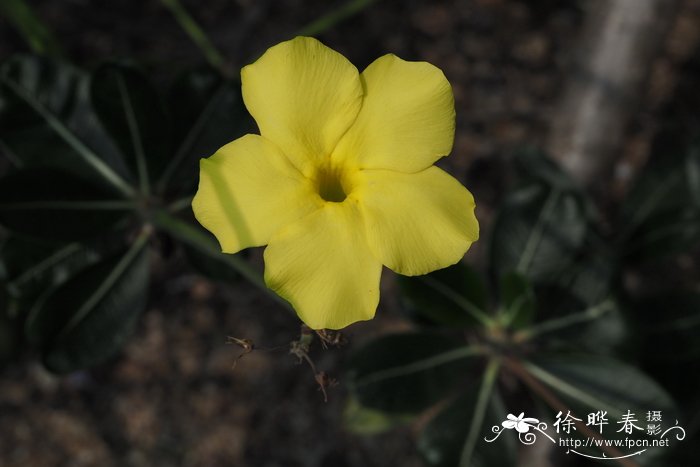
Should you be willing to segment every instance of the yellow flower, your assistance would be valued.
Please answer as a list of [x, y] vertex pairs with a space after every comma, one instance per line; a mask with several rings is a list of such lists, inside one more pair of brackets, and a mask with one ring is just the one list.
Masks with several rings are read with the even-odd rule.
[[259, 126], [261, 135], [248, 134], [226, 145], [209, 158], [201, 160], [200, 186], [192, 204], [197, 220], [216, 236], [224, 253], [234, 253], [248, 247], [268, 245], [264, 253], [266, 285], [292, 304], [300, 318], [313, 329], [337, 329], [374, 316], [379, 300], [379, 286], [382, 264], [403, 275], [419, 275], [457, 263], [478, 236], [478, 223], [474, 215], [474, 200], [468, 189], [432, 163], [452, 150], [455, 124], [454, 101], [451, 86], [439, 69], [425, 62], [408, 62], [388, 54], [371, 63], [361, 74], [346, 58], [312, 38], [298, 37], [270, 48], [258, 61], [241, 69], [242, 91], [245, 104]]

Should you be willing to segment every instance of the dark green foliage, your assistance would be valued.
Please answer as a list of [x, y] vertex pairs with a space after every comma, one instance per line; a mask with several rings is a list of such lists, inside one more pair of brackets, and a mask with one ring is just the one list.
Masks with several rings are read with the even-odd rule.
[[[239, 266], [238, 258], [222, 258], [216, 241], [189, 224], [172, 218], [175, 210], [187, 207], [196, 187], [198, 158], [206, 157], [222, 145], [238, 137], [249, 125], [236, 83], [230, 83], [211, 71], [189, 72], [177, 79], [166, 105], [147, 77], [137, 68], [123, 64], [104, 64], [91, 75], [60, 62], [29, 56], [17, 56], [0, 65], [0, 152], [9, 158], [11, 170], [0, 179], [0, 225], [12, 235], [3, 244], [0, 269], [3, 285], [0, 333], [16, 332], [23, 323], [27, 340], [41, 350], [46, 366], [54, 371], [64, 373], [97, 364], [117, 352], [127, 338], [146, 304], [149, 280], [149, 239], [153, 236], [155, 219], [173, 219], [169, 222], [159, 222], [160, 234], [187, 239], [186, 247], [204, 272], [229, 279], [237, 277], [231, 270]], [[6, 338], [8, 345], [19, 340]]]
[[[468, 422], [474, 419], [478, 398], [478, 392], [476, 386], [466, 390], [438, 414], [424, 429], [418, 441], [418, 448], [428, 465], [439, 467], [452, 467], [460, 464], [470, 427]], [[488, 429], [479, 431], [470, 465], [477, 467], [500, 466], [516, 465], [517, 446], [514, 438], [505, 437], [499, 443], [486, 443], [483, 438], [491, 434], [488, 428], [500, 425], [507, 410], [497, 391], [493, 391], [489, 396], [482, 426]]]
[[466, 349], [457, 342], [448, 339], [440, 334], [402, 334], [384, 337], [369, 344], [352, 357], [351, 363], [350, 384], [360, 403], [368, 407], [394, 413], [414, 413], [422, 410], [431, 405], [447, 394], [451, 387], [469, 367], [469, 359], [476, 354], [472, 349]]
[[466, 326], [474, 324], [477, 320], [473, 314], [483, 313], [486, 308], [487, 300], [486, 288], [480, 275], [466, 265], [460, 263], [455, 266], [443, 269], [421, 276], [399, 276], [398, 280], [405, 297], [411, 310], [434, 323], [451, 326]]

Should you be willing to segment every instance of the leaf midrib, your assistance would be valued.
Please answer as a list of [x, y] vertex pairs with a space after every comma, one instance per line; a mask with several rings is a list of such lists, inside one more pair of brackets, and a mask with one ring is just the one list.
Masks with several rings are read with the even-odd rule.
[[124, 112], [128, 127], [136, 161], [140, 188], [143, 195], [148, 195], [150, 189], [148, 178], [148, 171], [143, 143], [129, 93], [121, 73], [117, 73], [116, 78], [121, 100], [124, 108]]
[[226, 87], [226, 82], [223, 82], [212, 95], [198, 116], [187, 135], [173, 157], [171, 161], [166, 167], [161, 176], [158, 182], [157, 190], [161, 192], [166, 188], [170, 178], [181, 163], [189, 150], [190, 150], [204, 127], [205, 123], [209, 120], [220, 97], [223, 93]]
[[481, 355], [483, 350], [476, 347], [460, 347], [455, 349], [412, 362], [407, 364], [389, 368], [370, 373], [358, 379], [355, 383], [355, 387], [360, 387], [386, 380], [423, 371], [466, 358]]
[[121, 260], [116, 264], [114, 268], [96, 290], [87, 298], [83, 304], [57, 335], [56, 340], [60, 340], [67, 335], [82, 322], [105, 296], [128, 269], [141, 252], [148, 240], [149, 236], [148, 232], [143, 231]]
[[130, 196], [134, 195], [134, 189], [109, 166], [105, 163], [69, 129], [48, 109], [19, 84], [9, 79], [5, 76], [0, 76], [0, 81], [9, 87], [14, 93], [17, 96], [25, 102], [40, 116], [46, 121], [49, 125], [68, 145], [72, 147], [79, 156], [99, 174], [113, 186], [125, 195]]

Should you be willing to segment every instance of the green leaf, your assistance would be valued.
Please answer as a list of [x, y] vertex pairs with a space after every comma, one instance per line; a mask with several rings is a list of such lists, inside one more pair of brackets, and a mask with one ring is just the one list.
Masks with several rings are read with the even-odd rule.
[[241, 254], [225, 254], [221, 252], [221, 248], [217, 241], [200, 226], [179, 219], [164, 210], [154, 211], [153, 221], [158, 227], [182, 243], [187, 248], [194, 250], [202, 256], [207, 256], [211, 260], [210, 267], [213, 263], [230, 268], [232, 273], [238, 273], [262, 291], [266, 293], [280, 304], [291, 309], [289, 303], [270, 290], [266, 285], [261, 274], [251, 268]]
[[670, 291], [659, 295], [644, 298], [636, 303], [631, 311], [634, 313], [640, 334], [639, 338], [645, 343], [654, 343], [646, 349], [655, 355], [660, 362], [672, 359], [676, 362], [689, 361], [700, 358], [700, 341], [696, 338], [700, 333], [700, 293], [688, 291]]
[[149, 279], [149, 255], [146, 246], [148, 235], [142, 234], [128, 250], [88, 267], [59, 287], [28, 317], [25, 328], [28, 339], [42, 347], [46, 366], [53, 371], [64, 373], [94, 365], [113, 355], [124, 343], [145, 306]]
[[350, 360], [348, 377], [350, 390], [363, 406], [391, 413], [416, 413], [428, 407], [450, 392], [461, 378], [465, 377], [470, 365], [470, 360], [480, 353], [477, 349], [469, 347], [440, 335], [424, 333], [392, 335], [377, 339], [356, 352]]
[[555, 281], [560, 273], [572, 264], [584, 241], [587, 223], [586, 215], [580, 197], [576, 192], [562, 191], [542, 185], [532, 185], [512, 193], [505, 202], [495, 221], [491, 242], [491, 266], [495, 274], [499, 277], [514, 270], [536, 282]]
[[618, 266], [612, 252], [609, 251], [600, 244], [601, 240], [587, 241], [583, 248], [583, 254], [572, 266], [563, 271], [556, 282], [556, 285], [562, 288], [579, 300], [589, 306], [595, 305], [602, 302], [610, 296], [613, 282], [618, 274]]
[[517, 273], [513, 272], [503, 276], [501, 280], [500, 289], [500, 295], [501, 311], [507, 324], [508, 324], [514, 329], [520, 329], [531, 323], [534, 317], [535, 311], [535, 299], [534, 292], [528, 280], [523, 276]]
[[641, 228], [643, 224], [652, 218], [665, 213], [677, 211], [685, 207], [700, 209], [700, 141], [696, 140], [689, 143], [685, 142], [680, 148], [676, 143], [671, 148], [657, 146], [649, 162], [642, 172], [625, 200], [622, 211], [622, 224], [627, 232], [632, 232]]
[[[187, 244], [182, 245], [188, 261], [196, 271], [210, 279], [224, 283], [230, 284], [239, 281], [242, 277], [239, 271], [231, 266], [224, 254], [212, 255], [203, 253], [199, 250]], [[244, 257], [246, 252], [241, 252], [239, 256]]]
[[240, 281], [243, 276], [239, 267], [249, 256], [247, 251], [243, 251], [234, 255], [222, 253], [217, 240], [211, 233], [203, 229], [197, 229], [197, 222], [192, 215], [186, 217], [186, 221], [180, 219], [164, 228], [167, 232], [169, 227], [175, 230], [169, 232], [172, 236], [179, 240], [187, 261], [197, 272], [210, 279], [224, 283], [232, 283]]
[[174, 84], [169, 93], [170, 112], [172, 116], [176, 146], [175, 152], [161, 176], [158, 185], [159, 192], [167, 191], [172, 194], [194, 194], [199, 172], [199, 159], [211, 156], [221, 147], [253, 129], [253, 124], [244, 106], [240, 92], [240, 83], [223, 79], [219, 73], [209, 68], [203, 68], [190, 71], [180, 76]]
[[670, 255], [678, 254], [689, 251], [700, 243], [700, 208], [691, 205], [687, 205], [676, 209], [670, 210], [651, 216], [641, 223], [638, 227], [627, 239], [624, 245], [623, 255], [628, 259], [639, 261], [644, 261]]
[[16, 319], [14, 319], [10, 316], [10, 312], [8, 308], [8, 301], [3, 289], [2, 284], [0, 284], [0, 366], [10, 361], [16, 354], [21, 344], [21, 327]]
[[355, 398], [349, 397], [343, 413], [343, 424], [345, 428], [352, 433], [360, 435], [375, 435], [385, 432], [398, 425], [410, 421], [412, 417], [408, 416], [399, 416], [387, 414], [381, 411], [370, 409], [361, 405]]
[[493, 386], [494, 381], [483, 379], [480, 388], [477, 384], [471, 386], [453, 402], [438, 414], [423, 430], [418, 441], [418, 448], [428, 465], [439, 467], [449, 467], [462, 466], [477, 467], [500, 466], [507, 467], [516, 465], [516, 444], [513, 437], [500, 437], [497, 442], [487, 443], [483, 437], [492, 437], [491, 426], [499, 426], [508, 414], [499, 395]]
[[134, 191], [127, 181], [124, 163], [108, 138], [97, 124], [89, 104], [88, 81], [83, 73], [65, 64], [29, 56], [17, 56], [0, 65], [0, 140], [4, 152], [17, 167], [47, 167], [58, 168], [103, 181], [112, 189], [125, 195], [131, 195]]
[[671, 142], [664, 141], [663, 146], [657, 142], [651, 158], [627, 197], [623, 206], [621, 220], [623, 231], [622, 241], [623, 255], [632, 260], [645, 260], [686, 251], [700, 243], [700, 140], [696, 139], [689, 142], [687, 137], [674, 135], [675, 140]]
[[23, 36], [33, 51], [41, 54], [45, 54], [60, 57], [61, 53], [58, 42], [41, 20], [38, 18], [30, 6], [23, 0], [3, 0], [0, 4], [0, 16], [4, 16]]
[[460, 262], [452, 266], [421, 276], [396, 276], [411, 311], [432, 322], [449, 326], [463, 327], [471, 325], [484, 319], [487, 299], [487, 293], [482, 278], [475, 271], [465, 264]]
[[590, 355], [563, 355], [559, 356], [542, 356], [534, 358], [526, 366], [533, 375], [565, 398], [575, 400], [589, 408], [608, 410], [611, 416], [619, 416], [629, 409], [642, 411], [667, 409], [674, 412], [675, 406], [671, 398], [661, 386], [639, 370], [626, 364], [607, 357]]
[[578, 186], [574, 179], [571, 178], [569, 174], [563, 171], [554, 160], [538, 149], [534, 148], [529, 148], [517, 152], [514, 159], [519, 178], [527, 185], [535, 183], [540, 183], [560, 191], [574, 191], [578, 190]]
[[[622, 415], [629, 411], [636, 416], [636, 425], [646, 429], [646, 418], [648, 411], [661, 411], [663, 424], [666, 428], [675, 424], [676, 419], [680, 420], [675, 404], [665, 390], [640, 370], [610, 358], [587, 355], [538, 357], [525, 365], [529, 373], [549, 387], [576, 417], [586, 422], [587, 414], [601, 410], [606, 411], [609, 424], [603, 427], [603, 436], [608, 439], [618, 439], [627, 436], [624, 432], [618, 432]], [[663, 453], [664, 448], [649, 448], [640, 458], [639, 462], [649, 462], [657, 455]], [[641, 439], [646, 437], [646, 431], [636, 431], [634, 437]], [[553, 408], [552, 420], [560, 408]], [[598, 447], [597, 455], [601, 455]]]
[[546, 348], [560, 350], [564, 349], [609, 354], [622, 349], [629, 339], [629, 331], [627, 323], [614, 300], [605, 298], [598, 302], [589, 304], [572, 292], [559, 286], [540, 286], [535, 289], [537, 300], [537, 319], [535, 323], [521, 331], [530, 338], [536, 337]]
[[9, 298], [9, 311], [11, 316], [23, 315], [28, 312], [36, 302], [40, 301], [57, 286], [64, 282], [79, 270], [97, 261], [100, 256], [96, 249], [79, 243], [59, 244], [46, 243], [11, 237], [5, 244], [0, 257], [0, 268], [6, 272], [6, 286]]
[[700, 293], [690, 291], [676, 290], [652, 296], [643, 297], [630, 304], [629, 313], [633, 318], [638, 353], [646, 368], [656, 377], [667, 385], [677, 396], [687, 400], [695, 400], [697, 393], [697, 388], [700, 383], [700, 343], [697, 338], [700, 331]]
[[93, 105], [101, 123], [119, 147], [133, 173], [137, 175], [141, 192], [146, 193], [150, 192], [150, 182], [156, 180], [161, 174], [172, 155], [172, 140], [170, 124], [157, 92], [153, 87], [147, 77], [136, 68], [126, 65], [111, 63], [102, 66], [96, 70], [91, 79], [91, 97]]
[[110, 229], [134, 207], [131, 202], [117, 199], [102, 187], [65, 172], [48, 169], [34, 169], [14, 172], [0, 180], [0, 223], [13, 232], [53, 240], [72, 240], [84, 238]]

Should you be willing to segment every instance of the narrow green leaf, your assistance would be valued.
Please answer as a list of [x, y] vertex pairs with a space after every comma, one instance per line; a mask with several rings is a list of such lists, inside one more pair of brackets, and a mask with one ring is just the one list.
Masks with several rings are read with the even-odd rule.
[[639, 332], [639, 338], [645, 343], [651, 342], [655, 344], [647, 349], [648, 353], [655, 356], [659, 363], [672, 359], [676, 361], [689, 361], [700, 358], [700, 341], [696, 338], [700, 333], [700, 293], [680, 290], [668, 292], [654, 296], [642, 298], [632, 305], [632, 309]]
[[655, 145], [655, 152], [639, 177], [625, 200], [622, 212], [622, 218], [623, 226], [626, 232], [633, 232], [650, 219], [656, 216], [685, 207], [700, 209], [700, 141], [687, 142], [680, 138], [683, 143], [673, 142], [671, 147], [664, 145]]
[[562, 272], [555, 284], [562, 288], [579, 300], [589, 306], [595, 305], [604, 301], [610, 296], [613, 283], [618, 274], [619, 265], [617, 263], [613, 252], [609, 251], [606, 245], [601, 244], [602, 240], [589, 238], [584, 245], [582, 254], [571, 267]]
[[692, 205], [687, 205], [676, 209], [668, 210], [661, 213], [649, 216], [625, 241], [623, 255], [627, 260], [646, 261], [665, 256], [686, 252], [700, 244], [700, 209]]
[[319, 18], [311, 23], [303, 27], [297, 34], [303, 36], [317, 36], [322, 33], [348, 18], [354, 16], [372, 4], [377, 0], [349, 0], [344, 4]]
[[535, 310], [535, 299], [534, 292], [528, 280], [523, 276], [517, 273], [513, 272], [502, 276], [500, 286], [500, 294], [501, 312], [506, 323], [514, 329], [520, 329], [530, 324], [534, 318]]
[[458, 466], [481, 467], [498, 466], [507, 467], [517, 465], [516, 460], [517, 447], [514, 438], [503, 436], [493, 443], [486, 443], [483, 438], [492, 436], [491, 427], [500, 425], [508, 413], [495, 387], [495, 372], [491, 370], [481, 378], [481, 385], [473, 384], [460, 395], [457, 399], [438, 414], [423, 430], [418, 441], [418, 448], [428, 465], [438, 467], [453, 467]]
[[628, 410], [636, 411], [640, 414], [652, 410], [664, 410], [676, 417], [677, 412], [673, 401], [666, 391], [654, 381], [636, 368], [607, 357], [588, 355], [563, 356], [543, 356], [532, 359], [526, 366], [533, 375], [567, 400], [591, 409], [605, 410], [613, 417], [619, 417]]
[[363, 406], [391, 413], [416, 413], [431, 405], [450, 392], [458, 381], [466, 376], [472, 359], [482, 352], [477, 348], [469, 347], [440, 335], [424, 333], [390, 335], [373, 341], [354, 354], [349, 365], [349, 389]]
[[58, 57], [62, 54], [56, 39], [46, 26], [36, 15], [30, 6], [23, 0], [3, 0], [0, 4], [0, 16], [4, 16], [22, 35], [28, 44], [34, 52], [51, 56]]
[[92, 76], [90, 93], [93, 105], [101, 123], [119, 147], [133, 173], [137, 174], [140, 191], [147, 194], [150, 190], [150, 182], [157, 179], [172, 156], [172, 135], [169, 121], [157, 92], [146, 77], [136, 68], [123, 64], [109, 63], [98, 68]]
[[210, 156], [222, 146], [252, 130], [253, 124], [244, 106], [240, 92], [240, 83], [226, 80], [215, 70], [208, 68], [189, 71], [180, 76], [175, 82], [169, 94], [170, 113], [172, 117], [176, 147], [175, 151], [159, 178], [157, 190], [181, 195], [194, 193], [199, 173], [199, 160]]
[[56, 167], [90, 177], [98, 177], [111, 187], [124, 195], [131, 195], [135, 192], [124, 177], [123, 163], [116, 154], [112, 145], [96, 125], [88, 103], [86, 77], [80, 72], [66, 65], [33, 57], [20, 56], [7, 61], [0, 68], [0, 139], [23, 167]]
[[480, 322], [487, 322], [491, 319], [485, 313], [487, 298], [486, 288], [481, 277], [468, 266], [460, 262], [452, 266], [421, 276], [398, 276], [397, 279], [411, 311], [432, 322], [449, 326], [465, 327]]
[[[564, 403], [574, 416], [586, 423], [588, 414], [605, 410], [608, 423], [602, 427], [602, 436], [606, 439], [621, 439], [629, 436], [635, 439], [649, 439], [646, 430], [647, 416], [650, 411], [660, 411], [662, 416], [662, 425], [666, 428], [675, 425], [677, 419], [683, 425], [683, 417], [678, 411], [672, 399], [664, 389], [640, 370], [610, 358], [587, 355], [561, 356], [542, 357], [535, 358], [525, 365], [529, 372], [552, 390], [558, 399]], [[622, 416], [630, 412], [640, 430], [634, 429], [634, 435], [629, 435], [622, 431]], [[654, 457], [663, 454], [665, 448], [649, 447], [638, 461], [645, 464], [652, 461]], [[601, 456], [600, 448], [580, 450]], [[571, 436], [581, 436], [581, 432], [571, 430]], [[549, 420], [553, 420], [559, 408], [554, 409]], [[599, 433], [601, 427], [593, 427]]]
[[[243, 277], [238, 270], [231, 267], [223, 253], [218, 255], [202, 254], [201, 251], [187, 244], [183, 244], [183, 249], [188, 261], [196, 271], [210, 279], [224, 283], [229, 284], [240, 281]], [[242, 252], [241, 255], [242, 257], [245, 252]]]
[[0, 283], [0, 366], [12, 360], [17, 353], [22, 342], [21, 335], [21, 327], [18, 320], [14, 319], [10, 314], [7, 297], [3, 289], [3, 284]]
[[129, 249], [121, 254], [99, 262], [85, 269], [58, 288], [38, 307], [33, 310], [26, 323], [27, 337], [42, 347], [46, 364], [52, 371], [63, 373], [91, 366], [100, 362], [114, 354], [124, 343], [145, 306], [148, 286], [149, 270], [148, 251], [145, 247], [148, 237], [143, 233]]
[[98, 186], [65, 172], [47, 169], [37, 169], [14, 172], [0, 180], [0, 224], [17, 233], [53, 240], [61, 239], [70, 240], [85, 238], [111, 228], [135, 207], [132, 202], [113, 198], [111, 193]]
[[179, 0], [161, 0], [161, 2], [173, 15], [181, 27], [194, 43], [202, 52], [211, 65], [219, 69], [223, 67], [225, 63], [223, 56], [219, 52], [208, 37], [205, 32], [183, 6]]
[[698, 338], [700, 331], [700, 293], [684, 290], [675, 290], [651, 296], [643, 296], [628, 304], [628, 312], [634, 324], [634, 335], [637, 353], [646, 370], [668, 387], [675, 396], [685, 401], [696, 400], [697, 388], [700, 384], [700, 342]]
[[355, 398], [349, 397], [343, 413], [343, 424], [346, 430], [359, 435], [375, 435], [385, 432], [398, 425], [410, 421], [412, 417], [392, 415], [362, 406]]
[[491, 265], [494, 273], [500, 276], [511, 271], [515, 271], [535, 281], [554, 281], [562, 271], [572, 264], [584, 241], [587, 221], [580, 196], [574, 192], [565, 192], [542, 185], [531, 185], [515, 192], [509, 196], [498, 215], [494, 225], [491, 243]]
[[97, 261], [101, 257], [95, 249], [79, 243], [61, 244], [50, 244], [11, 237], [5, 244], [0, 257], [0, 269], [4, 269], [6, 276], [8, 297], [11, 316], [25, 315], [36, 303], [41, 301], [57, 286], [64, 282], [75, 273], [81, 269]]
[[571, 176], [559, 167], [555, 161], [540, 150], [535, 148], [530, 148], [519, 151], [515, 155], [514, 161], [517, 171], [518, 177], [524, 185], [536, 184], [540, 183], [560, 191], [578, 191], [578, 185]]
[[607, 296], [597, 303], [589, 304], [569, 290], [556, 286], [541, 286], [534, 289], [537, 300], [537, 319], [532, 325], [522, 330], [521, 334], [530, 338], [537, 338], [540, 344], [549, 349], [583, 351], [594, 353], [607, 354], [615, 353], [625, 348], [630, 334], [628, 324], [616, 303], [611, 297]]
[[234, 272], [239, 274], [262, 291], [266, 293], [280, 304], [291, 310], [291, 305], [268, 288], [263, 279], [262, 274], [256, 271], [243, 259], [241, 254], [226, 254], [221, 252], [221, 248], [216, 240], [207, 232], [200, 227], [177, 218], [165, 211], [159, 210], [154, 213], [153, 222], [161, 229], [190, 248], [196, 250], [199, 254], [207, 257], [221, 266], [227, 266]]
[[622, 254], [627, 260], [642, 261], [662, 256], [681, 253], [700, 244], [700, 141], [696, 138], [688, 142], [689, 136], [685, 135], [674, 135], [675, 141], [670, 142], [659, 137], [663, 143], [656, 142], [651, 159], [636, 181], [623, 206], [621, 218], [621, 244]]

